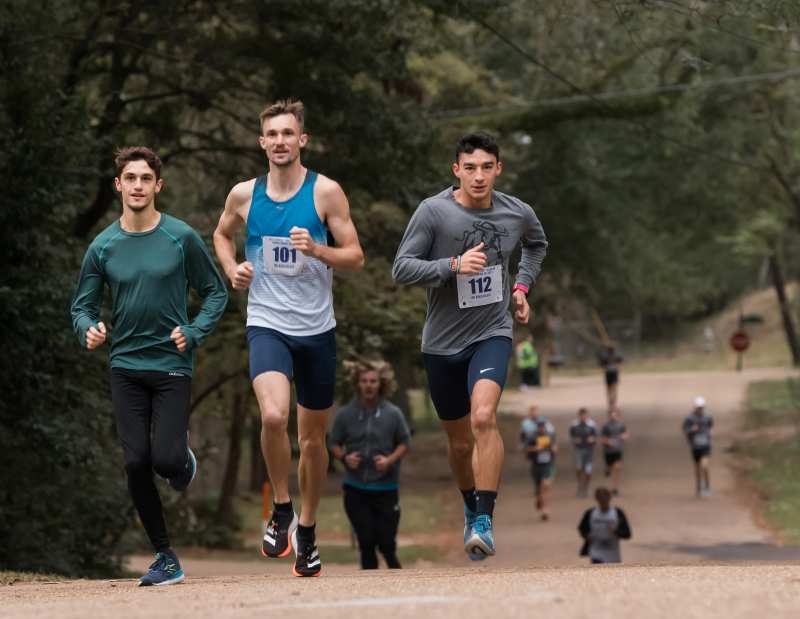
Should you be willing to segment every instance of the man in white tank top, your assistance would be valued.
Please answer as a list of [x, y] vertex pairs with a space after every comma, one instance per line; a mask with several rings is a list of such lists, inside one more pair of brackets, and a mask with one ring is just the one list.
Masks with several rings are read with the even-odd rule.
[[[331, 284], [331, 269], [354, 271], [362, 269], [365, 259], [350, 215], [348, 200], [338, 183], [303, 167], [299, 156], [309, 137], [304, 131], [304, 110], [302, 102], [289, 100], [276, 102], [262, 111], [259, 143], [269, 162], [268, 174], [233, 186], [213, 238], [217, 256], [234, 289], [249, 290], [247, 331], [250, 353], [250, 372], [262, 417], [262, 449], [273, 488], [274, 508], [262, 542], [262, 553], [269, 557], [286, 557], [294, 550], [297, 556], [293, 572], [296, 576], [319, 576], [322, 565], [315, 544], [315, 516], [328, 463], [325, 435], [332, 405], [336, 363]], [[287, 432], [292, 380], [296, 386], [300, 456], [298, 475], [302, 500], [299, 518], [293, 510], [288, 487], [291, 448]], [[247, 227], [246, 261], [237, 262], [235, 234], [243, 224]]]

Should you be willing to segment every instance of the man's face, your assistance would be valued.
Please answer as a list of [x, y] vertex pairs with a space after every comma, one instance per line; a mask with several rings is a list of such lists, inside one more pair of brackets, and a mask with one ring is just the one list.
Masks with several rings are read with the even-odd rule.
[[528, 415], [529, 418], [534, 419], [539, 416], [539, 409], [537, 406], [533, 406], [529, 408]]
[[302, 133], [299, 123], [293, 114], [283, 114], [270, 118], [266, 118], [262, 125], [262, 134], [259, 138], [260, 147], [265, 151], [270, 164], [280, 167], [290, 166], [300, 155], [300, 151], [307, 144], [308, 134]]
[[477, 149], [470, 154], [464, 153], [459, 154], [458, 162], [453, 164], [453, 173], [460, 181], [460, 187], [468, 196], [475, 200], [480, 200], [491, 194], [496, 179], [502, 171], [502, 163], [498, 161], [495, 156], [483, 150]]
[[156, 173], [145, 160], [137, 160], [126, 164], [119, 176], [115, 178], [116, 189], [120, 192], [123, 204], [135, 212], [140, 212], [153, 204], [155, 196], [162, 189], [163, 179], [156, 179]]
[[380, 382], [378, 374], [376, 371], [368, 371], [360, 373], [358, 384], [358, 390], [360, 398], [368, 400], [375, 399], [378, 395], [380, 387]]

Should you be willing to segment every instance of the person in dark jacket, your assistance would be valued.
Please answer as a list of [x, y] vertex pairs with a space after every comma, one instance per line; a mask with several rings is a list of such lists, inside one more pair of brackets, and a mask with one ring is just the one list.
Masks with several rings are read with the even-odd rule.
[[584, 540], [584, 544], [580, 552], [581, 556], [589, 556], [593, 564], [621, 562], [620, 539], [630, 539], [632, 534], [626, 515], [622, 509], [611, 506], [611, 493], [605, 486], [596, 489], [595, 497], [599, 506], [586, 510], [577, 529]]
[[400, 462], [409, 450], [410, 433], [402, 411], [386, 399], [395, 387], [394, 376], [391, 366], [383, 361], [345, 363], [351, 375], [356, 396], [351, 402], [337, 411], [329, 439], [334, 457], [344, 463], [345, 475], [343, 485], [345, 510], [357, 537], [362, 569], [378, 569], [377, 549], [381, 552], [389, 568], [401, 568], [396, 552], [396, 538], [400, 517], [399, 494], [399, 478]]

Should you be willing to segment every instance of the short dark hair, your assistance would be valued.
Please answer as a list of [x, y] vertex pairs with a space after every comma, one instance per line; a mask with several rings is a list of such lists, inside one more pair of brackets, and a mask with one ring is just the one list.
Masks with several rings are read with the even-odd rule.
[[118, 177], [128, 163], [141, 160], [145, 161], [154, 171], [157, 179], [160, 179], [161, 174], [162, 162], [158, 155], [150, 148], [143, 146], [135, 146], [131, 147], [126, 147], [118, 148], [115, 153], [115, 164]]
[[604, 487], [598, 487], [595, 492], [595, 497], [598, 502], [605, 503], [609, 503], [612, 497], [612, 493], [608, 489]]
[[470, 154], [479, 149], [491, 154], [495, 156], [498, 161], [500, 161], [500, 155], [499, 146], [492, 136], [484, 132], [468, 133], [461, 137], [456, 145], [455, 154], [455, 161], [458, 162], [460, 154], [465, 153]]

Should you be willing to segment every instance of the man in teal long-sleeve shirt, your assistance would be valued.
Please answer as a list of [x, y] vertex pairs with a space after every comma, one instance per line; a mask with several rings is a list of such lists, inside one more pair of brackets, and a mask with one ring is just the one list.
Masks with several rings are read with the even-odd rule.
[[[163, 585], [181, 582], [185, 576], [169, 542], [160, 499], [152, 471], [167, 479], [174, 489], [184, 491], [196, 474], [197, 462], [187, 442], [194, 349], [211, 333], [227, 304], [227, 290], [201, 238], [188, 224], [155, 209], [155, 198], [163, 184], [160, 158], [147, 147], [130, 147], [117, 151], [115, 184], [122, 201], [122, 216], [97, 236], [86, 252], [71, 309], [73, 326], [82, 345], [93, 351], [111, 337], [110, 367], [112, 400], [119, 438], [123, 447], [129, 490], [157, 558], [139, 585]], [[99, 318], [105, 284], [110, 288], [112, 301], [110, 330]], [[191, 286], [203, 300], [199, 313], [189, 322], [186, 294]]]

